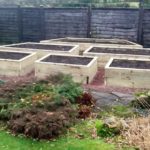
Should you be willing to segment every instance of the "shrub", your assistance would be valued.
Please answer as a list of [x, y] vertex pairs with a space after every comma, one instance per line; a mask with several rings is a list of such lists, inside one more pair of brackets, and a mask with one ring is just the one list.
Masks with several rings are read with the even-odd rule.
[[88, 106], [84, 105], [80, 105], [79, 107], [78, 114], [78, 118], [85, 119], [89, 117], [90, 117], [91, 113], [91, 108]]
[[4, 99], [0, 99], [0, 119], [1, 121], [5, 121], [10, 119], [10, 114], [12, 103], [9, 103], [11, 102]]
[[10, 119], [10, 109], [1, 109], [0, 112], [0, 120], [2, 121], [6, 121]]
[[81, 105], [94, 106], [95, 105], [95, 101], [90, 93], [84, 92], [81, 96], [76, 99], [77, 103]]
[[103, 121], [97, 121], [96, 123], [97, 135], [98, 135], [104, 138], [107, 137], [113, 137], [120, 134], [121, 130], [122, 130], [123, 126], [121, 121], [113, 117], [110, 117]]
[[76, 102], [76, 98], [80, 96], [83, 92], [83, 90], [80, 85], [80, 84], [74, 82], [71, 77], [67, 77], [69, 78], [64, 78], [64, 80], [63, 84], [56, 86], [55, 89], [59, 95], [60, 94], [62, 97], [66, 97], [65, 98], [70, 100], [71, 103], [75, 103]]
[[35, 93], [42, 92], [44, 91], [44, 88], [42, 84], [36, 84], [33, 88], [33, 89]]
[[56, 137], [65, 132], [68, 127], [72, 125], [75, 121], [76, 111], [70, 107], [67, 106], [67, 107], [58, 108], [54, 111], [47, 111], [42, 109], [36, 108], [24, 109], [12, 112], [10, 121], [9, 122], [8, 126], [12, 131], [13, 132], [17, 134], [19, 133], [26, 135], [26, 136], [38, 139], [48, 139]]

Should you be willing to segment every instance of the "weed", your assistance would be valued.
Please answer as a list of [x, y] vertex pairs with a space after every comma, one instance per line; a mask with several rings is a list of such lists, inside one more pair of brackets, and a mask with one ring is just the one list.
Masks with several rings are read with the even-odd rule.
[[[97, 135], [104, 138], [111, 137], [113, 137], [119, 134], [120, 134], [120, 124], [114, 122], [115, 125], [110, 126], [109, 123], [104, 122], [104, 121], [99, 120], [97, 121], [96, 122]], [[110, 119], [111, 121], [111, 118]]]
[[133, 106], [137, 108], [148, 109], [150, 109], [150, 91], [146, 92], [144, 92], [138, 93], [136, 95], [136, 97], [134, 101], [133, 100], [131, 104], [133, 105], [131, 106]]
[[99, 117], [101, 118], [115, 116], [121, 118], [128, 118], [133, 117], [138, 115], [131, 106], [117, 105], [110, 108], [109, 106], [109, 108], [105, 108], [105, 110], [101, 111], [100, 110]]
[[127, 118], [132, 117], [136, 115], [131, 107], [127, 106], [119, 105], [118, 106], [114, 106], [112, 109], [112, 114], [119, 117]]

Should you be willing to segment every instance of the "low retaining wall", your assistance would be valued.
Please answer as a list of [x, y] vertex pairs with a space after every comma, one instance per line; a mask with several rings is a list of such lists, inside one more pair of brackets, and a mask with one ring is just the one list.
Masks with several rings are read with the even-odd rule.
[[129, 48], [127, 47], [136, 48], [142, 48], [142, 45], [140, 45], [136, 43], [126, 40], [120, 39], [104, 39], [88, 38], [78, 38], [66, 37], [68, 38], [62, 38], [58, 39], [44, 40], [39, 42], [42, 43], [60, 43], [58, 44], [63, 43], [68, 44], [72, 43], [70, 44], [76, 44], [80, 46], [80, 54], [83, 54], [84, 51], [91, 46], [95, 46], [97, 45], [110, 47], [113, 46], [120, 47], [124, 47]]
[[27, 43], [22, 43], [16, 44], [6, 45], [2, 47], [0, 49], [2, 49], [4, 47], [7, 49], [9, 46], [9, 49], [12, 48], [12, 50], [23, 51], [28, 52], [26, 51], [33, 52], [37, 52], [38, 59], [39, 58], [40, 58], [46, 55], [51, 53], [68, 54], [78, 55], [79, 53], [79, 47], [78, 45], [68, 44], [45, 44], [30, 42], [25, 42]]
[[[143, 88], [150, 89], [150, 68], [139, 68], [126, 67], [121, 67], [121, 63], [120, 62], [120, 67], [111, 66], [115, 59], [112, 58], [108, 63], [105, 68], [105, 84], [108, 86], [121, 87], [138, 88]], [[150, 67], [150, 60], [142, 59], [116, 59], [119, 60], [128, 60], [129, 62], [132, 61], [143, 61]]]
[[[13, 51], [4, 51], [0, 50], [0, 74], [2, 76], [23, 76], [33, 71], [34, 69], [34, 63], [37, 58], [36, 53], [23, 52]], [[19, 56], [16, 56], [21, 54], [22, 56], [22, 54], [26, 56], [24, 56], [19, 58], [14, 58]], [[7, 57], [2, 57], [1, 55], [5, 56], [9, 56]]]
[[[72, 75], [75, 82], [78, 82], [87, 83], [91, 82], [96, 74], [97, 70], [97, 57], [86, 57], [80, 56], [66, 55], [50, 54], [46, 56], [35, 62], [35, 72], [36, 76], [38, 79], [45, 78], [48, 76], [53, 75], [60, 73], [68, 74]], [[53, 60], [49, 62], [50, 61], [44, 61], [46, 60], [50, 58], [50, 57], [54, 58], [56, 57], [58, 62], [54, 61]], [[87, 64], [83, 64], [85, 59], [89, 59]], [[73, 62], [74, 63], [69, 63], [67, 59], [71, 59]], [[78, 60], [80, 60], [81, 64], [80, 65]], [[62, 60], [64, 59], [65, 57], [65, 60]], [[75, 60], [76, 58], [77, 60], [77, 61]], [[63, 59], [62, 58], [60, 57], [63, 57]]]
[[83, 54], [85, 56], [93, 56], [91, 57], [97, 56], [98, 58], [98, 67], [102, 67], [102, 68], [107, 64], [111, 57], [112, 58], [130, 58], [137, 59], [144, 58], [142, 59], [146, 58], [144, 59], [150, 59], [150, 49], [142, 48], [126, 48], [113, 46], [109, 47], [105, 46], [92, 46], [86, 50]]

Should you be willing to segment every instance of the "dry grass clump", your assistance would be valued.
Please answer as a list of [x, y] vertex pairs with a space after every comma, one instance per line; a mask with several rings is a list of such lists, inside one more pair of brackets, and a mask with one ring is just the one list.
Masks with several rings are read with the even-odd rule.
[[128, 127], [128, 129], [123, 131], [122, 135], [123, 135], [129, 144], [130, 145], [134, 146], [139, 149], [142, 150], [150, 150], [150, 117], [145, 117], [147, 118], [136, 118], [129, 122]]

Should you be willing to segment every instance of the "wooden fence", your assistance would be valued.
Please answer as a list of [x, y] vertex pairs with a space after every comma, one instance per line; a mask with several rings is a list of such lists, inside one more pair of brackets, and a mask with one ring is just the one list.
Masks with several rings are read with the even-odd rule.
[[38, 41], [46, 39], [54, 38], [58, 38], [70, 36], [74, 37], [105, 38], [121, 38], [126, 39], [137, 42], [144, 45], [146, 47], [150, 47], [150, 9], [145, 9], [141, 6], [139, 9], [123, 8], [90, 8], [92, 7], [84, 8], [24, 8], [19, 7], [17, 8], [0, 8], [0, 43], [10, 43], [32, 41]]

